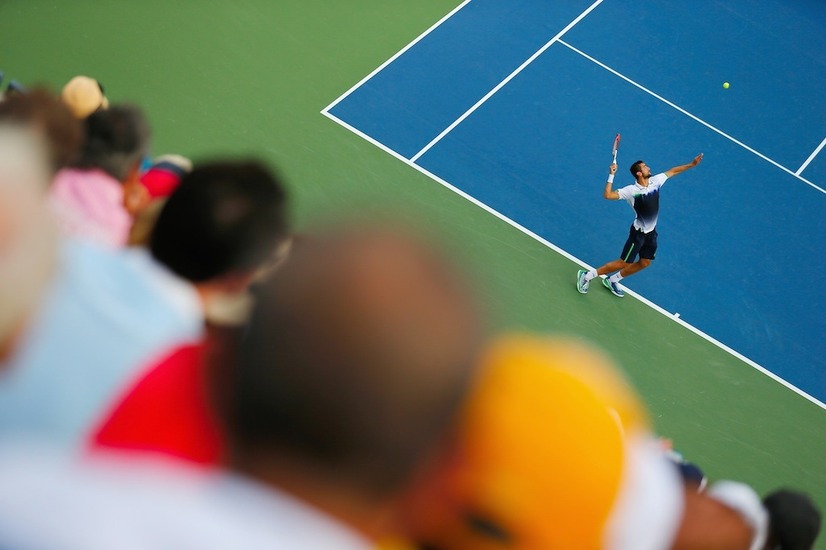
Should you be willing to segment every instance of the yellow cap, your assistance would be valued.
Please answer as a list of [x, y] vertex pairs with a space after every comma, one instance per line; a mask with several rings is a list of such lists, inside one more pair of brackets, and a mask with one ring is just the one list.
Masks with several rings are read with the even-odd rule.
[[[647, 429], [647, 418], [639, 401], [607, 356], [577, 341], [516, 335], [500, 338], [487, 351], [481, 376], [468, 402], [459, 427], [457, 451], [438, 495], [431, 495], [429, 508], [419, 518], [424, 537], [434, 544], [454, 549], [499, 548], [532, 550], [546, 548], [599, 548], [622, 481], [626, 432]], [[439, 502], [442, 508], [434, 509], [434, 502]]]

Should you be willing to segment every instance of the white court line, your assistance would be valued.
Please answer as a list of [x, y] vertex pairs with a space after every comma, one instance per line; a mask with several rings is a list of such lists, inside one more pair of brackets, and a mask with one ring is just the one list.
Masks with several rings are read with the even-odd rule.
[[366, 76], [321, 111], [324, 115], [374, 76], [407, 51], [468, 4], [472, 0], [464, 0], [462, 3], [438, 21], [386, 61]]
[[812, 153], [808, 158], [794, 174], [799, 175], [811, 162], [819, 153], [823, 149], [826, 144], [826, 138], [825, 138], [816, 149]]
[[[404, 163], [466, 199], [476, 205], [573, 262], [589, 269], [593, 267], [521, 225], [484, 203], [439, 177], [407, 158], [328, 112], [322, 111], [323, 115]], [[790, 383], [752, 360], [674, 315], [641, 295], [623, 286], [627, 293], [658, 312], [745, 363], [826, 411], [826, 404]]]
[[597, 0], [593, 4], [572, 21], [556, 35], [532, 55], [495, 87], [484, 96], [475, 104], [431, 141], [415, 155], [411, 159], [414, 163], [418, 159], [489, 99], [504, 86], [509, 82], [546, 50], [577, 24], [604, 0]]
[[558, 42], [575, 52], [652, 96], [731, 141], [803, 182], [816, 189], [822, 193], [826, 194], [826, 190], [811, 182], [763, 154], [703, 120], [668, 100], [629, 78], [578, 49], [560, 39]]

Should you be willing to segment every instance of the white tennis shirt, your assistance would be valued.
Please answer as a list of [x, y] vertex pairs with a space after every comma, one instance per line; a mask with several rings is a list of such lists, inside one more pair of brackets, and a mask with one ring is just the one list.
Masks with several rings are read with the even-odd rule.
[[636, 214], [636, 218], [633, 224], [635, 228], [645, 233], [649, 233], [655, 229], [658, 220], [659, 204], [659, 195], [660, 189], [668, 178], [664, 172], [650, 177], [648, 186], [643, 186], [636, 183], [624, 187], [617, 190], [620, 200], [625, 200], [634, 210]]

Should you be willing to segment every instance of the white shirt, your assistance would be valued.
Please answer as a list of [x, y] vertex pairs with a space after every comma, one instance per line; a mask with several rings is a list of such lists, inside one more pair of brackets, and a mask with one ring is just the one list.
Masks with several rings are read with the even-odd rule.
[[649, 233], [655, 229], [658, 220], [659, 202], [659, 190], [668, 178], [665, 173], [661, 173], [649, 178], [649, 183], [647, 187], [636, 183], [617, 190], [620, 200], [626, 200], [636, 213], [636, 218], [633, 224], [635, 228], [645, 233]]
[[676, 469], [665, 456], [660, 445], [645, 434], [628, 434], [625, 444], [626, 454], [623, 464], [622, 482], [605, 533], [604, 548], [611, 550], [657, 550], [671, 547], [679, 530], [684, 508], [683, 484]]
[[17, 451], [0, 453], [0, 548], [36, 548], [40, 550], [226, 550], [230, 549], [269, 550], [363, 550], [373, 547], [365, 538], [333, 518], [286, 493], [234, 474], [201, 471], [164, 462], [129, 462], [97, 459], [94, 463], [47, 458], [47, 452]]
[[203, 316], [198, 295], [193, 286], [172, 274], [141, 249], [111, 250], [90, 242], [68, 240], [62, 243], [59, 270], [14, 354], [0, 369], [0, 441], [14, 437], [43, 439], [73, 448], [83, 446], [89, 434], [113, 400], [149, 362], [178, 344], [198, 339], [203, 334]]

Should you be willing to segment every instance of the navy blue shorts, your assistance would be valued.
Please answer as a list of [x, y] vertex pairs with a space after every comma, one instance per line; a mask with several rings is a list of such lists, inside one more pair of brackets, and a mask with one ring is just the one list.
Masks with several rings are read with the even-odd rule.
[[620, 259], [628, 263], [635, 263], [637, 255], [643, 259], [654, 260], [657, 248], [657, 233], [655, 229], [648, 233], [638, 230], [632, 224], [629, 234], [629, 236], [622, 250]]

